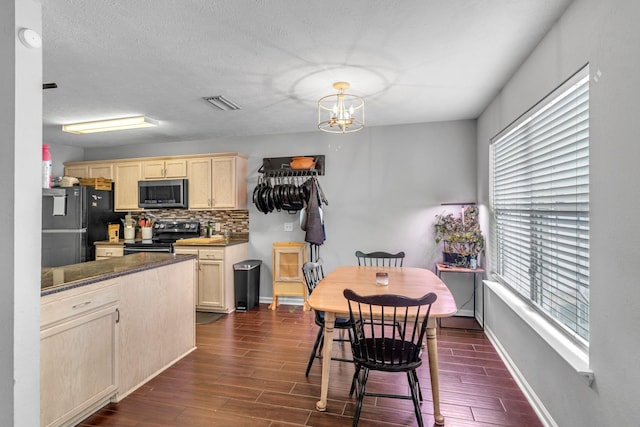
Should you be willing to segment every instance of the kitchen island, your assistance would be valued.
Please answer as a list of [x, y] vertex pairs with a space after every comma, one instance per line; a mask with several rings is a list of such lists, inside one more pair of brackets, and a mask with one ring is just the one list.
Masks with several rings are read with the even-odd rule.
[[117, 402], [195, 349], [195, 257], [191, 255], [178, 255], [167, 253], [139, 253], [111, 259], [59, 267], [42, 269], [41, 296], [41, 426], [69, 426], [74, 425], [109, 402]]

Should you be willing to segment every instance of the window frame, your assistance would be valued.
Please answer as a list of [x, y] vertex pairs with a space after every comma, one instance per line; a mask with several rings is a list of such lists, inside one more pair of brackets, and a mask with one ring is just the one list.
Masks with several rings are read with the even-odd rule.
[[[589, 344], [589, 210], [589, 68], [587, 64], [490, 140], [490, 245], [490, 263], [489, 276], [494, 280], [508, 287], [512, 292], [540, 314], [556, 329], [584, 350], [588, 350]], [[518, 197], [524, 197], [513, 203], [522, 206], [522, 200], [529, 201], [531, 209], [511, 209], [512, 212], [519, 211], [527, 213], [529, 220], [514, 220], [506, 219], [509, 210], [504, 188], [496, 190], [496, 186], [504, 186], [502, 181], [496, 185], [496, 181], [505, 180], [504, 174], [496, 180], [496, 150], [503, 149], [510, 141], [517, 150], [530, 151], [529, 155], [522, 157], [530, 160], [540, 152], [542, 138], [538, 136], [523, 136], [529, 127], [538, 125], [543, 122], [545, 114], [562, 105], [562, 101], [568, 99], [566, 94], [578, 90], [586, 91], [586, 130], [577, 126], [571, 130], [584, 138], [576, 137], [575, 145], [582, 144], [581, 149], [586, 151], [586, 165], [578, 166], [577, 160], [574, 171], [583, 172], [586, 168], [586, 183], [575, 184], [576, 187], [586, 188], [586, 212], [584, 202], [576, 202], [574, 215], [569, 218], [576, 221], [576, 233], [583, 237], [572, 247], [577, 257], [581, 255], [581, 261], [575, 263], [576, 279], [574, 288], [568, 287], [576, 294], [570, 308], [575, 307], [576, 316], [575, 327], [570, 327], [558, 318], [558, 313], [568, 307], [561, 304], [561, 310], [545, 307], [536, 299], [535, 288], [550, 283], [553, 279], [537, 277], [541, 270], [550, 271], [559, 269], [555, 259], [543, 261], [543, 268], [539, 271], [540, 258], [534, 266], [534, 249], [522, 249], [518, 254], [527, 258], [517, 262], [522, 265], [504, 267], [505, 258], [513, 258], [513, 253], [505, 257], [507, 243], [507, 239], [500, 240], [499, 234], [506, 235], [503, 228], [506, 222], [509, 228], [519, 221], [520, 225], [524, 224], [524, 236], [516, 236], [515, 241], [524, 244], [527, 236], [540, 233], [540, 226], [545, 231], [561, 230], [562, 226], [555, 226], [547, 217], [536, 224], [533, 219], [536, 215], [540, 216], [540, 208], [536, 209], [535, 202], [540, 203], [532, 190], [530, 196], [522, 196], [526, 184], [513, 183], [519, 190]], [[557, 208], [563, 205], [556, 201], [549, 204], [543, 211], [549, 212], [566, 210]], [[563, 285], [560, 281], [556, 289], [559, 300], [568, 294], [558, 289]], [[496, 207], [496, 193], [500, 193], [498, 197], [504, 208]], [[532, 248], [543, 249], [541, 244], [528, 243]], [[506, 271], [520, 273], [518, 277], [502, 273]], [[521, 174], [524, 169], [521, 164], [515, 173]], [[525, 143], [533, 144], [534, 148], [524, 147]], [[499, 169], [509, 162], [503, 159]], [[543, 167], [547, 164], [535, 159]], [[586, 300], [586, 305], [580, 305], [582, 299]], [[545, 287], [546, 292], [554, 288]], [[551, 195], [550, 200], [558, 200]], [[529, 186], [534, 179], [530, 177]], [[557, 117], [564, 117], [559, 112]], [[553, 160], [546, 161], [553, 165]], [[586, 248], [584, 237], [586, 233]], [[519, 179], [511, 178], [514, 182]], [[552, 302], [550, 306], [557, 304]]]

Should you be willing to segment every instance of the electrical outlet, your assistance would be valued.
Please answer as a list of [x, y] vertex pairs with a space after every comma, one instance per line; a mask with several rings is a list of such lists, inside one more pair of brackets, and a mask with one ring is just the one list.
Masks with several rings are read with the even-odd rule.
[[287, 231], [292, 232], [293, 230], [293, 222], [286, 222], [288, 223], [284, 223], [284, 231]]
[[221, 227], [220, 223], [215, 223], [215, 231], [221, 231]]

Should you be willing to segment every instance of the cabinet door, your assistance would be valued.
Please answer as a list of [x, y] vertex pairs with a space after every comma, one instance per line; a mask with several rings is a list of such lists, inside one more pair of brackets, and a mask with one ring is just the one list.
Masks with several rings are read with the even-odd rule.
[[198, 263], [198, 279], [197, 306], [204, 308], [224, 308], [225, 295], [223, 286], [224, 282], [224, 261], [220, 260], [210, 261], [212, 260], [200, 260]]
[[164, 178], [165, 163], [161, 160], [154, 160], [152, 161], [146, 161], [142, 162], [143, 174], [143, 179], [159, 179]]
[[173, 159], [169, 160], [151, 160], [142, 162], [144, 179], [154, 179], [177, 178], [185, 178], [187, 175], [187, 163], [186, 159]]
[[211, 169], [211, 158], [197, 158], [188, 160], [188, 169], [189, 205], [189, 209], [210, 209], [211, 207], [212, 180]]
[[71, 425], [68, 422], [88, 408], [116, 393], [118, 384], [117, 373], [117, 311], [114, 305], [92, 313], [41, 331], [41, 367], [40, 371], [41, 409], [41, 426]]
[[229, 209], [236, 208], [236, 187], [235, 172], [235, 157], [220, 157], [212, 159], [212, 207], [220, 209]]
[[187, 163], [186, 159], [173, 159], [165, 161], [165, 178], [183, 178], [187, 177]]
[[115, 184], [114, 193], [114, 203], [116, 211], [137, 211], [141, 210], [138, 206], [138, 181], [142, 179], [142, 167], [140, 162], [123, 163], [115, 164], [115, 175], [114, 180]]
[[75, 177], [80, 178], [85, 178], [90, 177], [89, 174], [89, 170], [87, 165], [74, 165], [72, 166], [66, 166], [64, 172], [65, 176]]
[[102, 178], [113, 179], [113, 163], [106, 163], [104, 164], [92, 164], [88, 165], [88, 178]]

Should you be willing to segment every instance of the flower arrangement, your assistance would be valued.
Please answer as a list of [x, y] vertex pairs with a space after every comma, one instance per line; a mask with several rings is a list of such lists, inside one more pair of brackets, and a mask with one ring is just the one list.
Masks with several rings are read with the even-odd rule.
[[438, 245], [442, 240], [445, 257], [445, 262], [447, 262], [448, 254], [456, 254], [455, 259], [463, 259], [462, 263], [467, 265], [469, 258], [477, 258], [479, 254], [484, 252], [485, 243], [478, 220], [479, 209], [474, 205], [469, 205], [464, 208], [461, 216], [455, 216], [451, 213], [445, 215], [444, 213], [436, 215], [436, 221], [434, 225], [435, 235], [435, 241]]

